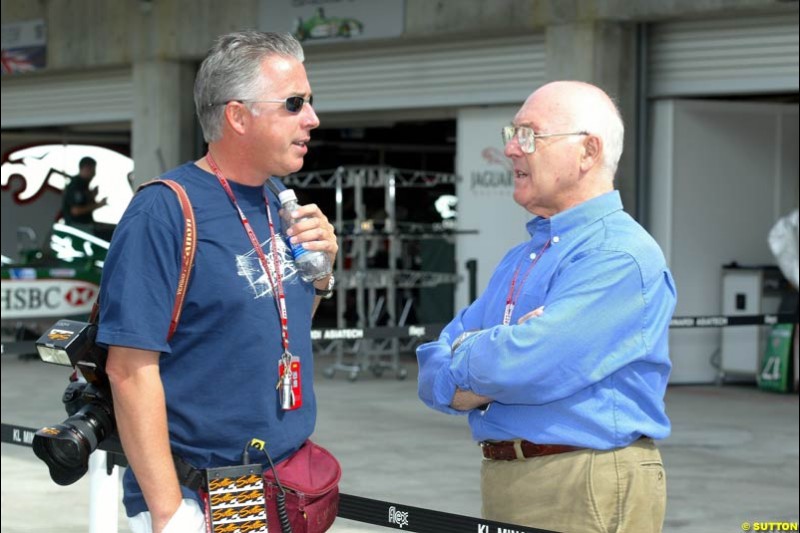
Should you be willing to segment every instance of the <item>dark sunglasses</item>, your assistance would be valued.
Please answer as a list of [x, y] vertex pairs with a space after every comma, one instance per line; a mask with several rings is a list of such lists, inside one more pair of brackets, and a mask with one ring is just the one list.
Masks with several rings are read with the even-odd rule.
[[224, 102], [220, 102], [208, 104], [210, 107], [220, 105], [226, 105], [231, 102], [248, 103], [283, 103], [287, 111], [295, 114], [300, 112], [306, 103], [310, 106], [313, 106], [313, 94], [307, 100], [299, 96], [292, 96], [285, 99], [246, 100], [242, 99], [231, 99]]

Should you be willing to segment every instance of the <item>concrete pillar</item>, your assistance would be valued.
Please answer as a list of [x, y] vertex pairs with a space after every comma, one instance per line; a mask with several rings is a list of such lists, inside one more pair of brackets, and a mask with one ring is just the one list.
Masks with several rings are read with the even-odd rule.
[[192, 90], [195, 71], [194, 64], [164, 60], [147, 60], [133, 63], [134, 113], [132, 128], [132, 156], [134, 160], [135, 187], [194, 157], [194, 107]]
[[636, 120], [637, 112], [636, 77], [637, 69], [636, 24], [605, 21], [581, 21], [572, 23], [551, 25], [546, 29], [546, 49], [547, 55], [546, 74], [547, 80], [579, 80], [595, 84], [607, 92], [616, 102], [620, 109], [625, 125], [625, 142], [623, 154], [615, 179], [615, 187], [620, 190], [626, 211], [632, 214], [637, 214], [636, 142], [638, 133]]

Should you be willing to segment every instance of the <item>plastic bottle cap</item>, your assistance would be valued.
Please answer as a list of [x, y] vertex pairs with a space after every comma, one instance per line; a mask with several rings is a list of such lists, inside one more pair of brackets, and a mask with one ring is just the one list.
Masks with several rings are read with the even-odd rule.
[[295, 192], [291, 189], [285, 189], [278, 194], [279, 201], [284, 204], [290, 201], [296, 201], [297, 199]]

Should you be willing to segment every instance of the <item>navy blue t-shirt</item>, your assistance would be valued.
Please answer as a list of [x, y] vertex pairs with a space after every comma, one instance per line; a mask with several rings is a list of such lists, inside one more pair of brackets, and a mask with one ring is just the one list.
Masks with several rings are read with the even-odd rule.
[[[149, 186], [136, 195], [116, 229], [104, 267], [101, 285], [101, 317], [97, 341], [101, 343], [161, 352], [160, 369], [166, 396], [171, 451], [198, 468], [239, 464], [245, 444], [254, 437], [264, 440], [274, 461], [278, 461], [299, 448], [314, 430], [316, 413], [310, 333], [314, 288], [300, 279], [285, 241], [285, 230], [278, 215], [279, 201], [266, 187], [249, 187], [230, 182], [238, 203], [251, 224], [269, 260], [272, 247], [278, 245], [288, 312], [290, 351], [302, 360], [303, 407], [293, 411], [281, 410], [276, 389], [279, 362], [282, 352], [280, 325], [275, 296], [235, 208], [214, 175], [188, 163], [163, 175], [185, 186], [196, 215], [197, 252], [179, 324], [170, 342], [166, 341], [180, 269], [184, 222], [177, 196], [165, 186]], [[124, 501], [128, 517], [148, 509], [130, 468], [124, 477]], [[269, 198], [276, 234], [275, 242], [271, 240], [263, 191]], [[183, 487], [184, 497], [199, 497]]]

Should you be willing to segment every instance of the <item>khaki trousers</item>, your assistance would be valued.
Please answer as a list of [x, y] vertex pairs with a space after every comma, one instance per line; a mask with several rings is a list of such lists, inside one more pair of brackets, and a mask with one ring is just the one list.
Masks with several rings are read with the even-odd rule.
[[484, 459], [481, 468], [482, 516], [487, 519], [550, 530], [562, 533], [654, 533], [662, 530], [666, 504], [666, 477], [660, 453], [651, 439], [640, 439], [627, 447], [608, 451], [585, 450], [526, 459], [508, 461]]

